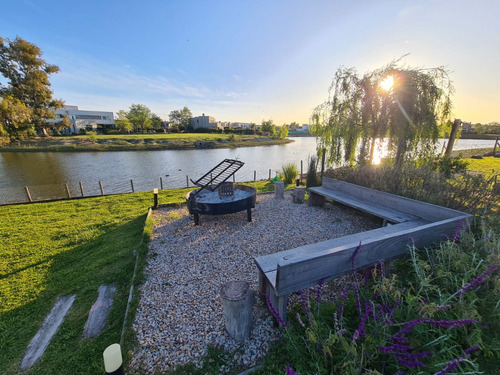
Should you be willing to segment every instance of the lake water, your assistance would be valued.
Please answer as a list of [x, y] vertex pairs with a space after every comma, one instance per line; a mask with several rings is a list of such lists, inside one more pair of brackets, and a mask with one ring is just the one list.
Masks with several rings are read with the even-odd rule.
[[[314, 137], [295, 137], [293, 143], [282, 145], [250, 147], [231, 149], [211, 149], [148, 151], [94, 152], [42, 152], [0, 153], [0, 203], [27, 199], [23, 187], [28, 187], [33, 194], [36, 189], [36, 199], [67, 195], [63, 184], [67, 184], [72, 196], [81, 195], [79, 182], [81, 182], [86, 195], [100, 194], [99, 180], [105, 193], [131, 191], [131, 179], [137, 192], [159, 188], [161, 176], [164, 188], [186, 187], [186, 175], [195, 181], [225, 158], [242, 160], [245, 164], [236, 174], [236, 181], [246, 181], [253, 180], [255, 170], [257, 179], [265, 179], [269, 177], [269, 169], [273, 178], [284, 164], [290, 162], [295, 163], [300, 171], [300, 160], [306, 173], [308, 156], [315, 154], [316, 142]], [[461, 140], [456, 141], [454, 150], [493, 147], [494, 140]]]

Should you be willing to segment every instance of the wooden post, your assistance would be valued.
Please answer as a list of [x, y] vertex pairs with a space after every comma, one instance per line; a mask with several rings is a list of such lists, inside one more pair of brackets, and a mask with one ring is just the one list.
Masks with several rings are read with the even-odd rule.
[[29, 201], [32, 202], [32, 199], [28, 188], [26, 185], [25, 190], [25, 191], [27, 195]]
[[278, 181], [274, 183], [275, 197], [275, 198], [284, 199], [284, 182], [282, 181]]
[[82, 182], [80, 180], [79, 184], [80, 186], [81, 196], [84, 197], [84, 191]]
[[252, 305], [253, 295], [252, 291], [249, 287], [249, 283], [245, 281], [232, 281], [227, 283], [222, 287], [221, 296], [225, 319], [225, 327], [230, 336], [237, 341], [243, 341], [249, 337], [252, 326]]
[[70, 190], [68, 185], [66, 182], [65, 186], [67, 194], [67, 197], [70, 198], [71, 198]]
[[269, 169], [269, 180], [271, 180], [271, 169]]
[[235, 181], [235, 174], [233, 174], [233, 184]]
[[495, 144], [493, 150], [493, 157], [497, 156], [496, 155], [496, 153], [497, 145], [499, 145], [500, 144], [499, 139], [499, 137], [496, 137]]
[[449, 141], [448, 139], [448, 144], [445, 152], [445, 156], [450, 157], [453, 149], [454, 144], [459, 128], [461, 124], [462, 123], [460, 119], [455, 119], [454, 123], [453, 123], [451, 131]]
[[300, 163], [301, 167], [299, 168], [301, 168], [300, 171], [300, 179], [302, 182], [303, 176], [303, 160], [301, 160]]
[[154, 197], [154, 203], [153, 207], [154, 209], [158, 208], [158, 190], [156, 187], [153, 191]]
[[163, 190], [163, 181], [161, 176], [160, 179], [160, 189]]
[[101, 195], [105, 195], [104, 194], [103, 186], [101, 181], [99, 181], [100, 191], [101, 189]]
[[131, 179], [130, 181], [131, 185], [132, 193], [134, 193], [135, 192], [134, 187], [133, 180]]
[[189, 187], [189, 179], [187, 174], [186, 177], [186, 187]]
[[254, 183], [256, 180], [256, 172], [254, 169]]

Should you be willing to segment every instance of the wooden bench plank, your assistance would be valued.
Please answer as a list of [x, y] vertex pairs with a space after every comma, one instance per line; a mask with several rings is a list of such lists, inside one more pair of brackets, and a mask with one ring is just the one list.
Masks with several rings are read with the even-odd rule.
[[[355, 242], [309, 256], [298, 256], [287, 260], [283, 259], [278, 263], [277, 276], [275, 287], [277, 296], [283, 296], [314, 285], [323, 278], [333, 278], [351, 272], [351, 258], [359, 243]], [[393, 233], [370, 238], [361, 242], [362, 246], [356, 260], [356, 268], [363, 268], [374, 264], [381, 260], [385, 261], [399, 257], [408, 252], [408, 246], [414, 243], [418, 249], [443, 240], [443, 234], [452, 235], [460, 221], [466, 221], [471, 215], [466, 215], [461, 217], [449, 219], [412, 228]]]
[[375, 202], [367, 200], [363, 200], [357, 197], [354, 197], [350, 194], [321, 187], [314, 187], [309, 189], [313, 193], [319, 194], [342, 204], [390, 221], [395, 223], [399, 223], [416, 219], [418, 217], [386, 206], [381, 205]]
[[[254, 258], [255, 263], [262, 272], [266, 273], [277, 270], [278, 262], [302, 255], [311, 256], [317, 253], [328, 250], [351, 243], [358, 243], [374, 237], [394, 233], [402, 230], [414, 228], [429, 223], [424, 220], [413, 220], [402, 223], [388, 226], [350, 235], [345, 236], [332, 239], [308, 245], [301, 246], [296, 248]], [[275, 285], [274, 281], [272, 284]]]
[[436, 205], [388, 193], [372, 189], [358, 185], [334, 179], [323, 177], [322, 182], [322, 187], [328, 190], [337, 191], [362, 200], [366, 202], [371, 202], [419, 217], [423, 218], [431, 222], [438, 221], [463, 215], [463, 213], [459, 211]]

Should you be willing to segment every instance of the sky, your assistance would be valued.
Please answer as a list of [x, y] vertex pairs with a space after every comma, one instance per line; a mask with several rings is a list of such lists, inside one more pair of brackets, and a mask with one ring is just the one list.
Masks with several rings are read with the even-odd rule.
[[0, 36], [11, 39], [18, 36], [40, 47], [46, 62], [60, 66], [60, 72], [50, 78], [55, 97], [84, 110], [116, 111], [141, 103], [167, 121], [169, 112], [187, 106], [195, 117], [205, 113], [220, 121], [260, 123], [270, 118], [278, 125], [291, 122], [308, 123], [313, 109], [327, 99], [332, 78], [339, 67], [353, 67], [361, 74], [379, 68], [404, 55], [404, 63], [409, 66], [430, 68], [442, 66], [450, 70], [455, 89], [453, 116], [463, 121], [487, 123], [500, 120], [500, 0], [411, 1], [265, 0], [198, 1], [184, 0], [133, 1], [125, 0], [75, 1], [0, 0]]

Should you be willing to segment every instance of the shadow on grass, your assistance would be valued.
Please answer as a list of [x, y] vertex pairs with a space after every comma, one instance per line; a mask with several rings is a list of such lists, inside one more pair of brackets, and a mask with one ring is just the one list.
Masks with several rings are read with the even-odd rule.
[[[109, 344], [119, 342], [135, 261], [134, 251], [140, 251], [143, 265], [147, 249], [146, 245], [139, 248], [146, 218], [144, 214], [120, 226], [111, 225], [102, 227], [104, 234], [72, 249], [50, 257], [52, 261], [44, 283], [44, 289], [35, 300], [5, 313], [0, 316], [0, 374], [14, 374], [19, 372], [19, 366], [27, 345], [38, 330], [46, 315], [51, 309], [58, 295], [76, 294], [76, 299], [64, 322], [43, 356], [28, 374], [60, 374], [69, 372], [77, 374], [89, 374], [104, 373], [102, 361], [102, 352]], [[83, 328], [88, 316], [89, 309], [97, 298], [98, 288], [101, 284], [114, 284], [117, 288], [112, 309], [109, 316], [106, 330], [96, 339], [82, 340]], [[132, 321], [135, 310], [131, 309], [128, 323]], [[15, 272], [2, 276], [3, 280]], [[27, 268], [38, 266], [34, 264]]]

